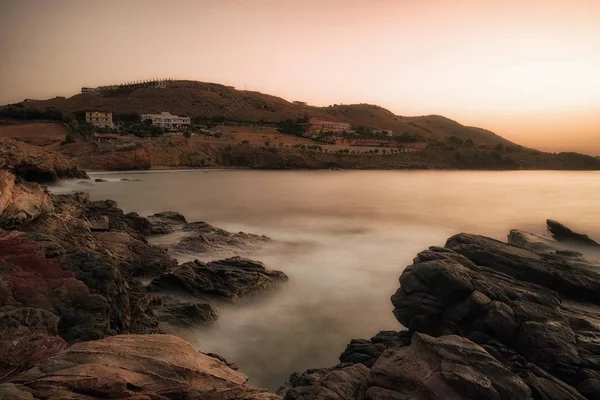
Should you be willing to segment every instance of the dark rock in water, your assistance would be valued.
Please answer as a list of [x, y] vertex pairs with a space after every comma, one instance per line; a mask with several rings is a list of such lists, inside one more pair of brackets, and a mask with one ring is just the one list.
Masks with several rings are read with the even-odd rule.
[[562, 224], [554, 220], [548, 219], [547, 224], [548, 229], [555, 239], [562, 242], [566, 242], [571, 243], [576, 245], [585, 246], [596, 248], [600, 248], [600, 244], [590, 238], [587, 235], [574, 232], [569, 228]]
[[177, 212], [171, 211], [167, 211], [151, 215], [147, 218], [150, 223], [150, 230], [152, 234], [165, 234], [170, 233], [183, 228], [187, 223], [185, 217], [181, 214]]
[[382, 331], [369, 340], [361, 339], [352, 339], [344, 351], [339, 357], [341, 363], [361, 363], [371, 368], [375, 362], [384, 351], [390, 348], [396, 348], [406, 346], [410, 344], [410, 333], [407, 331], [395, 332], [397, 331]]
[[410, 346], [385, 351], [370, 370], [365, 396], [369, 399], [446, 399], [450, 400], [471, 399], [488, 399], [525, 400], [531, 398], [531, 391], [524, 381], [505, 367], [481, 347], [467, 339], [454, 335], [436, 338], [417, 333], [412, 338]]
[[54, 399], [190, 399], [225, 400], [276, 400], [280, 397], [263, 390], [246, 385], [247, 377], [239, 372], [235, 371], [216, 358], [198, 352], [192, 345], [181, 339], [167, 335], [123, 335], [73, 345], [40, 365], [11, 378], [8, 383], [0, 387], [0, 392], [9, 393], [12, 399], [31, 399], [35, 398]]
[[201, 299], [237, 300], [239, 297], [263, 290], [272, 288], [277, 284], [287, 280], [287, 276], [280, 271], [266, 269], [262, 263], [238, 257], [205, 263], [197, 260], [183, 264], [172, 272], [164, 274], [154, 279], [147, 288], [151, 291], [174, 291], [178, 293], [191, 295]]
[[104, 182], [108, 182], [107, 180], [99, 178], [97, 178], [93, 181], [101, 183]]
[[159, 318], [161, 322], [166, 322], [173, 325], [184, 327], [190, 327], [209, 324], [217, 320], [218, 314], [210, 304], [204, 303], [182, 302], [184, 303], [165, 305], [158, 312]]
[[332, 368], [312, 369], [302, 373], [293, 373], [283, 385], [276, 392], [286, 400], [342, 400], [365, 399], [364, 394], [364, 383], [369, 374], [369, 369], [362, 364], [342, 364]]
[[596, 345], [600, 332], [600, 275], [587, 269], [577, 268], [563, 258], [554, 255], [540, 254], [480, 236], [461, 234], [449, 238], [446, 249], [433, 248], [419, 254], [412, 265], [406, 268], [401, 277], [401, 286], [392, 298], [395, 317], [411, 330], [434, 335], [459, 334], [489, 347], [488, 352], [502, 354], [516, 354], [522, 357], [524, 366], [527, 362], [535, 364], [535, 368], [511, 367], [514, 372], [522, 375], [534, 392], [572, 393], [569, 397], [545, 397], [550, 399], [567, 398], [580, 398], [576, 390], [589, 397], [600, 397], [600, 376], [593, 371], [600, 369], [600, 351]]

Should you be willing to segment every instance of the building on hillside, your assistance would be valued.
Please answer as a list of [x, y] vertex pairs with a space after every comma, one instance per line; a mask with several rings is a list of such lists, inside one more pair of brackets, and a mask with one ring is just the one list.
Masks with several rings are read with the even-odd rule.
[[86, 122], [95, 126], [100, 127], [107, 127], [112, 128], [114, 127], [112, 119], [112, 113], [110, 110], [102, 109], [94, 109], [90, 110], [86, 110], [85, 114], [86, 116]]
[[89, 93], [93, 93], [100, 92], [99, 88], [83, 87], [81, 89], [81, 93], [84, 94]]
[[141, 122], [147, 121], [151, 121], [151, 124], [161, 127], [165, 129], [186, 129], [191, 125], [191, 121], [190, 117], [182, 117], [165, 112], [161, 112], [160, 114], [141, 114]]
[[425, 142], [415, 142], [413, 143], [400, 143], [400, 147], [402, 152], [412, 152], [421, 151], [427, 149], [429, 143]]
[[307, 106], [307, 102], [299, 101], [293, 101], [293, 104], [301, 106]]
[[312, 136], [319, 133], [326, 132], [333, 132], [337, 133], [348, 132], [352, 132], [351, 125], [347, 123], [323, 120], [315, 118], [310, 118], [309, 123], [303, 123], [298, 125], [304, 126], [306, 130], [302, 136]]
[[383, 134], [389, 136], [393, 136], [393, 131], [391, 130], [381, 129], [377, 128], [373, 128], [372, 131], [373, 134]]

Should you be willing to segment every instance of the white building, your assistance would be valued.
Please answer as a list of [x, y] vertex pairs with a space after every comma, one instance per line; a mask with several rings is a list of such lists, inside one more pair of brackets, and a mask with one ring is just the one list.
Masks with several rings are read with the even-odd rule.
[[150, 120], [152, 124], [166, 129], [180, 129], [189, 127], [191, 123], [190, 117], [182, 117], [165, 112], [161, 112], [160, 114], [141, 114], [141, 122], [145, 121]]
[[114, 127], [112, 119], [112, 113], [110, 110], [100, 109], [94, 109], [90, 110], [87, 110], [85, 114], [86, 116], [86, 122], [95, 126], [100, 127], [108, 127], [112, 128]]

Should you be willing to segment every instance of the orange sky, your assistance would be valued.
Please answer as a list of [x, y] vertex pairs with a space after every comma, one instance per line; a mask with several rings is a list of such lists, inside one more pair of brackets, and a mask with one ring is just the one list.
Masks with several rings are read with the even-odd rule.
[[573, 150], [600, 155], [600, 0], [541, 1], [489, 0], [208, 0], [172, 1], [134, 0], [0, 0], [0, 104], [36, 98], [75, 94], [81, 86], [94, 86], [144, 78], [166, 77], [217, 82], [256, 90], [316, 105], [365, 102], [379, 104], [401, 115], [441, 114], [462, 123], [486, 128], [520, 144], [552, 151]]

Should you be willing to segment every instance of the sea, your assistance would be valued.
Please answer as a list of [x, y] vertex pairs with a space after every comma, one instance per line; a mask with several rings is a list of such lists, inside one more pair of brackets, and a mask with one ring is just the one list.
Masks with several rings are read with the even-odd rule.
[[[112, 199], [126, 212], [134, 211], [144, 216], [167, 210], [179, 211], [190, 221], [203, 221], [233, 232], [243, 231], [272, 237], [273, 243], [259, 250], [240, 254], [264, 263], [269, 268], [284, 271], [289, 277], [289, 282], [274, 290], [231, 305], [219, 306], [219, 320], [212, 325], [189, 329], [164, 326], [165, 331], [182, 337], [204, 352], [216, 353], [237, 364], [253, 385], [275, 390], [294, 372], [336, 365], [340, 355], [352, 338], [370, 338], [379, 331], [404, 329], [393, 316], [390, 296], [397, 290], [401, 273], [419, 252], [431, 246], [443, 246], [450, 236], [462, 232], [485, 235], [504, 241], [512, 228], [546, 235], [546, 218], [555, 219], [600, 241], [600, 172], [526, 171], [492, 172], [484, 171], [277, 171], [233, 170], [177, 170], [136, 172], [92, 172], [90, 181], [65, 181], [49, 188], [56, 193], [89, 192], [93, 200]], [[216, 253], [179, 256], [181, 263], [195, 257], [204, 261], [222, 257]]]

